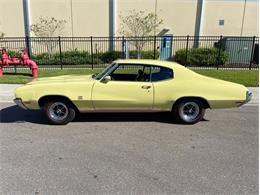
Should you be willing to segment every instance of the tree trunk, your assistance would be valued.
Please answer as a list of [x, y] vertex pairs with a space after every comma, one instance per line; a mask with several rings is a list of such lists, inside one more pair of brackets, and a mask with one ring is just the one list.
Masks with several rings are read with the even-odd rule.
[[137, 51], [137, 58], [140, 59], [141, 59], [142, 55], [141, 57], [141, 50], [139, 48]]

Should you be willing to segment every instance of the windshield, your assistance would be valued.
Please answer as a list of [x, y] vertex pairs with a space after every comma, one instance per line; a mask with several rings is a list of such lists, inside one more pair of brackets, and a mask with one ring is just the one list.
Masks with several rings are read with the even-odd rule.
[[116, 63], [112, 64], [104, 69], [104, 70], [99, 73], [94, 77], [96, 80], [100, 80], [109, 70], [113, 68], [116, 64], [114, 64]]

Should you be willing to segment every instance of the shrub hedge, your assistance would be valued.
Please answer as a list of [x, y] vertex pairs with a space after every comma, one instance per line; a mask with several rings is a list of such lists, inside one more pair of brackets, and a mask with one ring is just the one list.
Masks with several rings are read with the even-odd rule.
[[[11, 57], [22, 57], [22, 52], [10, 50], [7, 50], [8, 55]], [[2, 57], [2, 53], [0, 50], [0, 59]]]
[[[173, 59], [181, 64], [186, 64], [200, 66], [214, 66], [218, 63], [220, 65], [225, 64], [228, 60], [228, 53], [221, 48], [220, 52], [218, 48], [190, 48], [187, 52], [187, 62], [186, 59], [186, 49], [181, 49], [177, 51]], [[62, 64], [67, 65], [75, 65], [88, 64], [92, 64], [92, 57], [89, 52], [85, 51], [71, 50], [73, 51], [66, 51], [61, 53], [62, 59], [60, 59], [60, 52], [51, 53], [51, 54], [47, 53], [35, 54], [30, 57], [38, 63], [36, 64], [42, 65], [46, 64], [51, 65], [59, 65], [61, 60], [62, 60]], [[93, 64], [99, 64], [110, 63], [115, 60], [123, 57], [123, 53], [120, 51], [109, 51], [105, 52], [101, 52], [93, 55]], [[141, 51], [141, 58], [146, 59], [154, 59], [154, 51], [150, 50], [148, 51]], [[21, 57], [23, 52], [12, 51], [8, 51], [9, 56], [14, 57]], [[129, 58], [133, 59], [137, 58], [138, 54], [137, 50], [129, 51]], [[155, 56], [157, 60], [159, 57], [159, 51], [156, 50]], [[0, 56], [1, 58], [1, 51]]]
[[[84, 64], [92, 64], [92, 57], [90, 53], [85, 51], [81, 51], [73, 50], [74, 51], [70, 51], [62, 52], [62, 63], [65, 65], [74, 65], [79, 64], [77, 65]], [[96, 64], [110, 63], [115, 60], [123, 57], [123, 52], [119, 51], [108, 51], [106, 52], [102, 52], [95, 54], [93, 54], [93, 63]], [[36, 61], [37, 64], [46, 64], [51, 65], [60, 64], [60, 54], [58, 53], [48, 54], [50, 53], [42, 53], [37, 55], [33, 55], [31, 58]], [[154, 51], [141, 51], [141, 55], [143, 59], [153, 59], [154, 57]], [[132, 58], [137, 58], [137, 51], [130, 51], [129, 53], [129, 57]], [[156, 51], [156, 58], [159, 58], [159, 53], [160, 52]]]
[[228, 60], [228, 53], [224, 50], [222, 49], [220, 50], [216, 48], [189, 48], [187, 52], [187, 61], [186, 58], [186, 49], [181, 49], [177, 51], [176, 52], [174, 59], [181, 64], [195, 65], [198, 66], [214, 66], [218, 64], [219, 65], [224, 65]]
[[[86, 64], [90, 64], [92, 63], [92, 59], [90, 54], [88, 53], [90, 52], [82, 51], [67, 51], [61, 53], [61, 59], [60, 58], [60, 53], [54, 53], [52, 54], [44, 53], [36, 55], [33, 55], [31, 58], [36, 61], [37, 64], [47, 64], [51, 65], [60, 64], [60, 59], [61, 61], [62, 59], [62, 64], [67, 65], [75, 65]], [[94, 53], [93, 58], [93, 63], [95, 64], [102, 63], [100, 59]]]

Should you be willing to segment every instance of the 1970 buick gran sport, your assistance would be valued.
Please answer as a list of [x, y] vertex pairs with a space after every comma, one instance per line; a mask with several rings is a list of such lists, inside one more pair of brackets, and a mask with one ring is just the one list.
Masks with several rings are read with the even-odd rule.
[[17, 89], [15, 93], [15, 103], [25, 109], [42, 109], [51, 123], [58, 124], [66, 124], [74, 119], [76, 113], [95, 112], [171, 112], [173, 117], [186, 124], [194, 124], [202, 119], [207, 108], [212, 109], [238, 107], [250, 101], [252, 94], [247, 88], [242, 85], [221, 80], [210, 78], [196, 73], [176, 63], [172, 62], [153, 60], [117, 60], [98, 74], [94, 75], [89, 75], [73, 76], [71, 75], [36, 79]]

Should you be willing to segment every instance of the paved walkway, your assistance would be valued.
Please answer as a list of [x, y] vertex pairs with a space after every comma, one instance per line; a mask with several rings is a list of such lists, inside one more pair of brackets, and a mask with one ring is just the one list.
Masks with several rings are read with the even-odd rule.
[[[0, 84], [0, 102], [12, 102], [14, 98], [14, 92], [17, 87], [22, 86], [18, 84]], [[259, 88], [257, 87], [249, 87], [249, 88], [253, 93], [253, 97], [251, 101], [248, 103], [251, 105], [258, 104], [259, 102]]]

